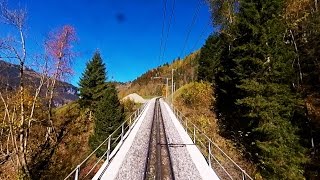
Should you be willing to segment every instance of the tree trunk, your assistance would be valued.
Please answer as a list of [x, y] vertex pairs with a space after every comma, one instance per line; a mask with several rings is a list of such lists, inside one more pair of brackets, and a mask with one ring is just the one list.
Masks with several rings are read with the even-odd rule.
[[24, 85], [23, 81], [24, 69], [24, 61], [21, 60], [20, 63], [20, 112], [20, 117], [19, 144], [18, 157], [20, 161], [22, 174], [23, 178], [31, 179], [30, 178], [30, 174], [27, 163], [26, 156], [26, 133], [25, 121], [24, 102]]
[[19, 148], [18, 155], [21, 165], [22, 172], [23, 174], [23, 178], [29, 179], [31, 178], [26, 158], [27, 148], [26, 150], [27, 139], [24, 138], [26, 138], [27, 128], [25, 124], [25, 119], [24, 100], [25, 102], [24, 95], [24, 65], [26, 57], [26, 51], [24, 35], [22, 29], [22, 25], [20, 25], [19, 28], [23, 56], [19, 58], [20, 64], [20, 112], [20, 117], [19, 144]]

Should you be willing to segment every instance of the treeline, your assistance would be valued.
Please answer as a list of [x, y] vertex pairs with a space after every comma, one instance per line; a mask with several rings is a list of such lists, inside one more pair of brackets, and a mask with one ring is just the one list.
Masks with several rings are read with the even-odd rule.
[[318, 156], [320, 124], [319, 111], [319, 104], [320, 76], [320, 20], [319, 5], [317, 0], [270, 0], [266, 1], [240, 0], [231, 0], [225, 1], [217, 0], [209, 2], [212, 10], [213, 24], [218, 31], [209, 37], [201, 51], [198, 74], [198, 80], [212, 82], [215, 89], [216, 103], [215, 110], [218, 116], [221, 130], [223, 135], [237, 142], [239, 146], [244, 148], [245, 155], [256, 164], [260, 173], [253, 176], [268, 179], [293, 179], [316, 178], [320, 168]]
[[[178, 58], [173, 60], [171, 64], [166, 63], [154, 69], [150, 70], [143, 74], [132, 82], [129, 88], [121, 89], [119, 93], [121, 98], [131, 93], [137, 93], [142, 96], [165, 96], [166, 86], [166, 78], [170, 78], [169, 81], [169, 86], [171, 83], [172, 69], [175, 69], [173, 74], [176, 90], [182, 86], [195, 80], [197, 75], [196, 70], [197, 72], [197, 66], [200, 53], [198, 50], [182, 59]], [[155, 77], [162, 77], [160, 78], [153, 78]]]

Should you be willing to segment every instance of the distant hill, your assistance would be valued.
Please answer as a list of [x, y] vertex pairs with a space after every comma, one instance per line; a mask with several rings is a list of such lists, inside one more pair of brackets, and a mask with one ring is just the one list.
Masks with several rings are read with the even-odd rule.
[[[0, 89], [3, 90], [7, 90], [9, 91], [16, 90], [19, 85], [20, 80], [19, 77], [19, 66], [2, 60], [0, 60]], [[75, 100], [78, 99], [77, 91], [76, 87], [68, 83], [60, 81], [58, 81], [57, 84], [56, 90], [54, 96], [54, 104], [55, 106], [59, 106]], [[40, 80], [40, 74], [32, 69], [26, 68], [25, 71], [25, 81], [26, 87], [32, 88], [36, 88], [39, 84]]]
[[[165, 95], [165, 89], [166, 79], [152, 79], [152, 77], [166, 77], [171, 78], [171, 73], [172, 69], [175, 69], [174, 74], [174, 81], [176, 84], [176, 90], [186, 84], [196, 80], [197, 75], [197, 71], [198, 61], [200, 55], [200, 51], [196, 51], [183, 59], [179, 59], [174, 60], [171, 64], [166, 63], [163, 65], [148, 71], [133, 81], [126, 84], [118, 88], [120, 97], [124, 97], [132, 93], [137, 93], [143, 97], [158, 96]], [[169, 93], [171, 88], [171, 80], [169, 80]]]

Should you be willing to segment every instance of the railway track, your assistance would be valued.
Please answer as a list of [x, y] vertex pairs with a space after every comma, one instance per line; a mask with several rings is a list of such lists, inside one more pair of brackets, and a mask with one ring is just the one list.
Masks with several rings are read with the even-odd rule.
[[148, 151], [147, 161], [145, 169], [144, 180], [175, 180], [174, 176], [171, 159], [170, 155], [169, 146], [167, 140], [164, 124], [161, 111], [160, 105], [159, 98], [155, 100], [155, 106], [150, 136]]

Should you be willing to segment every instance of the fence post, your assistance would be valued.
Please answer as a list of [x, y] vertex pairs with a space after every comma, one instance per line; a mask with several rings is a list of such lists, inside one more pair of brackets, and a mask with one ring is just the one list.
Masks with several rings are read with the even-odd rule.
[[129, 120], [130, 127], [132, 124], [132, 115], [130, 115]]
[[211, 143], [209, 139], [208, 155], [208, 159], [209, 163], [208, 162], [210, 168], [211, 166], [212, 168], [211, 164]]
[[186, 131], [188, 134], [188, 129], [187, 126], [188, 128], [187, 123], [187, 119], [185, 119], [185, 125]]
[[195, 125], [193, 125], [194, 129], [193, 130], [194, 140], [194, 144], [196, 144], [196, 139], [195, 134], [196, 136], [195, 129]]
[[75, 180], [78, 180], [79, 178], [80, 165], [78, 165], [75, 173]]
[[185, 127], [186, 125], [186, 131], [188, 135], [188, 119], [184, 119], [186, 120]]
[[124, 131], [124, 123], [122, 123], [121, 128], [121, 141], [123, 141]]
[[109, 135], [108, 143], [107, 152], [107, 163], [109, 163], [110, 154], [111, 148], [111, 135]]
[[244, 174], [242, 170], [242, 180], [245, 180], [246, 179]]

